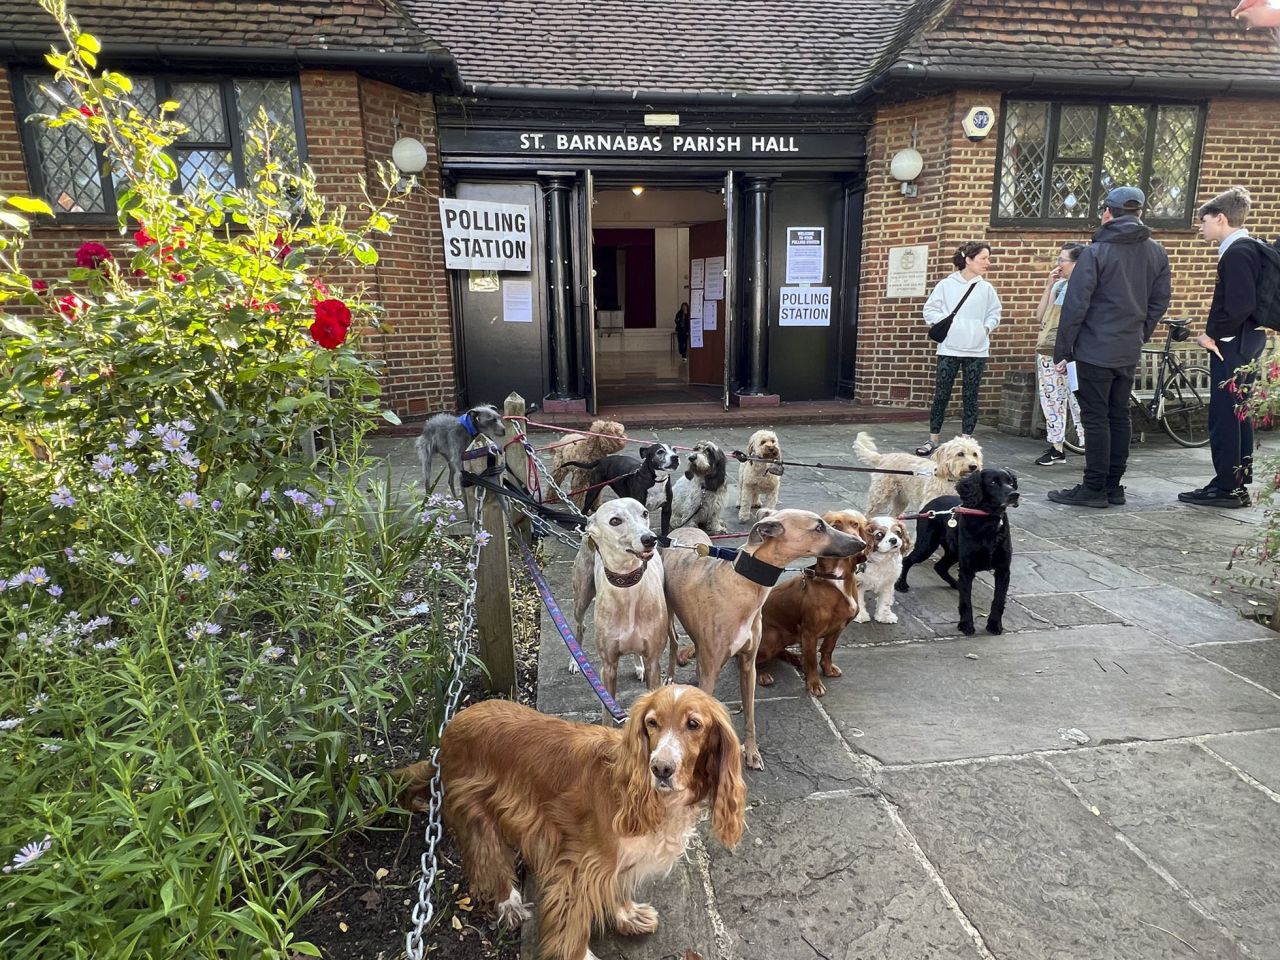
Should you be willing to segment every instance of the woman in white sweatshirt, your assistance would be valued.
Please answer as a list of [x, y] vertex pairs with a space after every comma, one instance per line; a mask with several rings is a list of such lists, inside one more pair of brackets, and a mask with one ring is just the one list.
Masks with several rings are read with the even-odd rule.
[[941, 431], [956, 375], [961, 374], [963, 396], [962, 435], [971, 435], [977, 426], [979, 391], [989, 351], [989, 335], [1000, 323], [1001, 303], [993, 287], [984, 278], [990, 266], [990, 246], [982, 242], [971, 242], [961, 246], [952, 259], [957, 270], [937, 284], [924, 305], [922, 318], [931, 327], [956, 312], [946, 337], [938, 346], [934, 396], [930, 413], [930, 440], [915, 451], [921, 456], [929, 456], [941, 444]]

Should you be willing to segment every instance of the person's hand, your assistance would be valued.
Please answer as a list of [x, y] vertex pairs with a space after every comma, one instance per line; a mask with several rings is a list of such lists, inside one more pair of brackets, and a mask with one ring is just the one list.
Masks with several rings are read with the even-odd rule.
[[1245, 21], [1247, 28], [1264, 28], [1280, 26], [1280, 5], [1273, 0], [1241, 0], [1231, 12], [1232, 17]]
[[1062, 265], [1057, 265], [1050, 271], [1048, 279], [1050, 283], [1055, 282], [1062, 278]]
[[1064, 360], [1058, 362], [1055, 366], [1056, 372], [1061, 375], [1066, 375], [1068, 372], [1068, 361]]
[[1215, 354], [1220, 360], [1224, 359], [1215, 341], [1204, 332], [1197, 337], [1197, 343], [1204, 348]]

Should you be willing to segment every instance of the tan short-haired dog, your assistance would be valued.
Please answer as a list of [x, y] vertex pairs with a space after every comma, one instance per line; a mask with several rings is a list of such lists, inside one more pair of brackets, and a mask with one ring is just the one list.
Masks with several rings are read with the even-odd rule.
[[957, 437], [942, 444], [927, 458], [904, 452], [880, 453], [870, 435], [860, 431], [853, 445], [854, 452], [860, 460], [870, 466], [898, 470], [916, 471], [915, 475], [875, 474], [871, 482], [866, 512], [868, 516], [900, 515], [940, 496], [956, 496], [955, 486], [958, 481], [982, 468], [983, 457], [980, 445], [971, 437]]

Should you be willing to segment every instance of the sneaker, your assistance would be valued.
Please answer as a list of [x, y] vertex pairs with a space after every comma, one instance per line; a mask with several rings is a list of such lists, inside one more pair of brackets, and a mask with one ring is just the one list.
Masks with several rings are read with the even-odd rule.
[[1065, 452], [1057, 449], [1051, 446], [1038, 458], [1034, 462], [1035, 465], [1042, 466], [1047, 466], [1065, 462]]
[[1232, 491], [1227, 491], [1212, 486], [1197, 490], [1178, 494], [1179, 502], [1195, 505], [1212, 506], [1230, 509], [1237, 509], [1251, 506], [1251, 499], [1248, 491], [1242, 488]]
[[930, 440], [915, 449], [916, 456], [924, 457], [929, 457], [937, 450], [940, 444]]
[[1125, 486], [1121, 485], [1107, 490], [1107, 500], [1110, 505], [1125, 505], [1126, 501], [1125, 490]]
[[1079, 484], [1074, 487], [1061, 490], [1049, 491], [1047, 497], [1050, 501], [1064, 505], [1100, 508], [1105, 508], [1109, 506], [1109, 498], [1104, 491], [1087, 488], [1083, 484]]

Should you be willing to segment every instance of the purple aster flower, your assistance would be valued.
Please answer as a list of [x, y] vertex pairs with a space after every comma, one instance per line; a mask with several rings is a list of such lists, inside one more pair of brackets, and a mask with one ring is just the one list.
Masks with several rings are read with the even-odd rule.
[[431, 570], [434, 572], [440, 572], [442, 569], [442, 564], [438, 561], [434, 561], [431, 566]]
[[183, 452], [178, 458], [180, 464], [190, 469], [194, 470], [199, 468], [201, 464], [200, 460], [193, 454], [189, 452]]
[[336, 506], [336, 502], [333, 498], [325, 497], [323, 501], [324, 507], [329, 508]]
[[237, 555], [235, 551], [229, 550], [221, 550], [217, 555], [219, 560], [225, 563], [232, 563], [236, 561]]
[[468, 562], [465, 567], [468, 573], [475, 574], [477, 567], [477, 564]]
[[400, 597], [400, 602], [403, 604], [411, 604], [416, 598], [416, 594], [411, 591], [403, 593]]
[[123, 461], [120, 466], [120, 471], [127, 476], [132, 476], [136, 474], [138, 470], [138, 466], [133, 461]]
[[114, 638], [109, 639], [93, 644], [93, 649], [100, 651], [109, 650], [113, 650], [118, 648], [118, 640]]
[[143, 440], [143, 434], [135, 428], [128, 430], [125, 436], [124, 446], [129, 450], [135, 447]]
[[272, 495], [270, 489], [263, 491], [260, 498], [260, 502], [265, 504], [270, 501]]
[[20, 726], [23, 722], [23, 718], [20, 717], [16, 718], [9, 718], [0, 720], [0, 731], [10, 731]]
[[209, 573], [208, 569], [205, 565], [197, 563], [192, 563], [183, 568], [182, 575], [187, 582], [201, 582], [207, 580]]
[[8, 873], [25, 868], [45, 855], [51, 848], [51, 836], [47, 834], [42, 841], [30, 843], [24, 846], [15, 854], [10, 863], [2, 868], [4, 873]]
[[174, 429], [170, 429], [160, 438], [161, 442], [161, 447], [165, 452], [174, 454], [183, 452], [187, 449], [188, 439], [186, 435]]
[[150, 432], [157, 439], [161, 438], [172, 429], [169, 424], [159, 422], [151, 427]]
[[157, 473], [167, 468], [168, 464], [168, 458], [161, 456], [156, 458], [153, 462], [148, 465], [148, 472]]
[[476, 534], [475, 539], [479, 546], [483, 547], [489, 543], [492, 538], [492, 534], [490, 532], [481, 530]]
[[121, 566], [130, 566], [135, 564], [136, 562], [135, 558], [117, 551], [111, 557], [112, 561]]
[[49, 583], [50, 579], [44, 567], [40, 566], [34, 566], [27, 571], [28, 580], [33, 586], [40, 587]]
[[189, 420], [183, 418], [174, 425], [177, 429], [184, 431], [188, 433], [193, 432], [196, 428], [194, 424]]
[[28, 714], [31, 715], [36, 713], [42, 708], [49, 698], [48, 694], [44, 693], [39, 693], [33, 697], [31, 702], [28, 707]]
[[112, 442], [108, 442], [107, 447], [108, 451], [112, 452], [116, 452], [120, 449], [118, 443]]
[[50, 497], [52, 505], [56, 507], [69, 508], [74, 507], [77, 501], [66, 486], [59, 486]]
[[245, 573], [249, 572], [250, 568], [248, 563], [243, 562], [239, 564], [238, 569], [240, 572]]
[[110, 477], [114, 469], [114, 459], [106, 453], [97, 456], [92, 463], [92, 469], [100, 476], [104, 478]]
[[186, 491], [179, 495], [177, 499], [177, 503], [184, 508], [190, 510], [195, 510], [199, 508], [200, 502], [199, 496], [193, 491]]
[[219, 512], [222, 506], [222, 501], [217, 499], [211, 500], [210, 507], [215, 512]]
[[323, 517], [324, 509], [323, 504], [317, 501], [311, 504], [311, 511], [316, 518]]
[[133, 596], [129, 602], [131, 606], [135, 607], [139, 605], [141, 601], [139, 596]]
[[291, 558], [291, 553], [285, 548], [281, 546], [278, 546], [271, 551], [271, 555], [275, 560], [280, 561], [286, 560]]
[[310, 498], [307, 493], [293, 489], [284, 490], [284, 496], [291, 500], [294, 504], [299, 506], [307, 504]]
[[62, 749], [62, 744], [57, 742], [47, 742], [39, 744], [39, 748], [47, 752], [56, 753]]
[[172, 555], [172, 550], [168, 545], [163, 542], [161, 542], [156, 545], [156, 552], [162, 556], [168, 556]]
[[59, 598], [63, 595], [64, 591], [59, 585], [53, 584], [47, 590], [48, 594], [55, 599]]
[[281, 646], [277, 646], [273, 645], [268, 647], [264, 650], [261, 658], [262, 662], [268, 662], [277, 660], [287, 652], [285, 648]]

